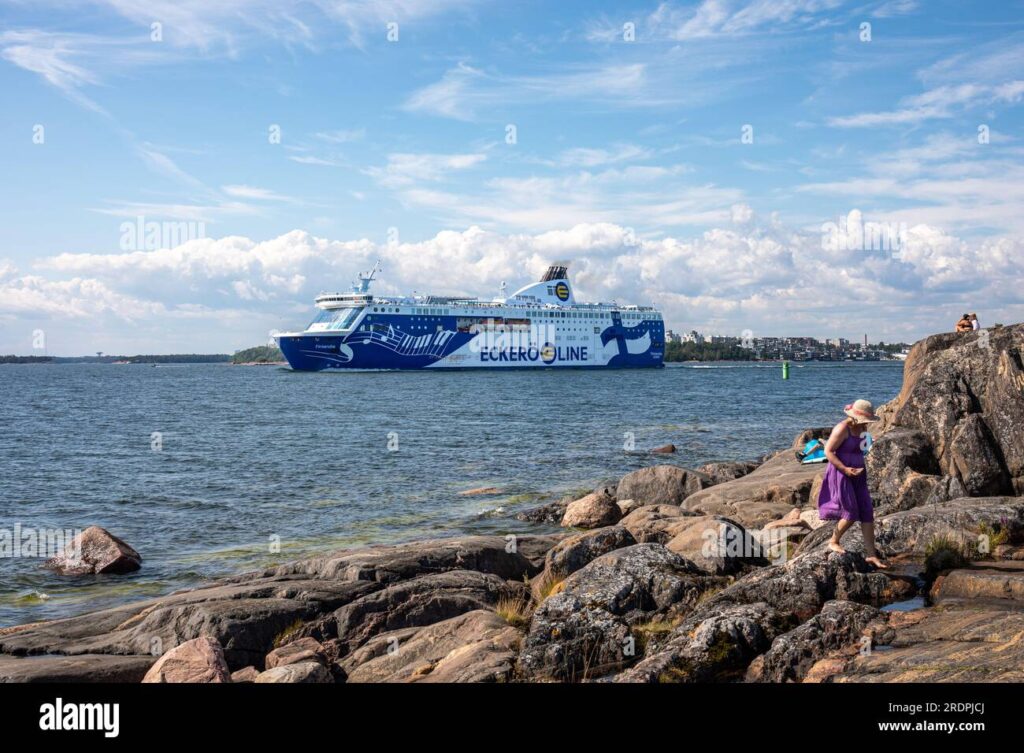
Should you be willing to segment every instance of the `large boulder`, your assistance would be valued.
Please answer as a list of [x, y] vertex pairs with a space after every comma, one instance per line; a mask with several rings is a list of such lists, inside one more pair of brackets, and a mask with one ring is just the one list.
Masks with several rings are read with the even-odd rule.
[[136, 571], [141, 567], [142, 557], [124, 541], [98, 526], [90, 526], [75, 537], [60, 554], [48, 560], [45, 565], [61, 574], [70, 575], [97, 574], [118, 574]]
[[965, 568], [955, 569], [938, 577], [931, 590], [931, 598], [934, 603], [940, 603], [952, 600], [960, 601], [971, 600], [983, 601], [989, 604], [1002, 604], [1010, 608], [1024, 609], [1024, 562], [1014, 561], [982, 561]]
[[797, 459], [791, 450], [780, 452], [748, 474], [735, 480], [715, 485], [694, 494], [686, 499], [682, 506], [688, 510], [706, 515], [719, 515], [727, 517], [748, 528], [759, 528], [785, 515], [794, 507], [804, 508], [813, 503], [809, 496], [815, 478], [824, 472], [821, 464], [803, 465]]
[[428, 575], [395, 584], [366, 595], [338, 609], [326, 619], [302, 629], [303, 633], [317, 638], [335, 641], [342, 656], [355, 649], [377, 634], [401, 628], [429, 625], [478, 609], [493, 609], [503, 600], [528, 602], [531, 594], [523, 582], [510, 582], [493, 575], [470, 571], [451, 571]]
[[618, 499], [633, 499], [637, 505], [679, 505], [692, 494], [712, 485], [711, 478], [699, 472], [665, 464], [639, 469], [624, 476], [618, 483], [616, 494]]
[[718, 461], [705, 464], [697, 468], [697, 472], [710, 478], [713, 484], [722, 483], [740, 478], [750, 473], [760, 465], [760, 461]]
[[621, 512], [614, 498], [601, 491], [595, 491], [569, 504], [561, 521], [562, 527], [570, 527], [590, 529], [613, 525], [620, 519]]
[[533, 614], [519, 659], [519, 672], [528, 679], [574, 681], [604, 676], [633, 662], [639, 656], [640, 626], [658, 620], [670, 620], [686, 613], [708, 589], [721, 584], [721, 580], [703, 576], [699, 568], [658, 544], [638, 544], [603, 555], [566, 578], [561, 591], [545, 600]]
[[664, 545], [670, 550], [691, 561], [707, 573], [717, 575], [730, 575], [738, 572], [747, 566], [763, 566], [769, 564], [760, 542], [748, 533], [745, 528], [734, 521], [724, 517], [708, 515], [682, 519], [688, 522]]
[[[815, 663], [834, 651], [851, 645], [864, 646], [863, 634], [871, 623], [884, 624], [882, 613], [873, 606], [842, 600], [826, 602], [819, 614], [792, 630], [776, 637], [769, 650], [753, 662], [748, 670], [746, 680], [753, 682], [802, 682]], [[870, 648], [872, 644], [868, 635], [866, 647]]]
[[221, 646], [211, 638], [200, 637], [170, 649], [153, 665], [142, 680], [143, 683], [226, 683], [232, 680]]
[[636, 508], [622, 519], [619, 524], [630, 532], [638, 543], [666, 543], [678, 533], [688, 527], [695, 518], [702, 517], [697, 513], [692, 512], [675, 505], [647, 505]]
[[342, 664], [349, 683], [403, 682], [407, 683], [504, 682], [512, 679], [517, 649], [523, 634], [492, 611], [475, 610], [450, 619], [424, 627], [380, 634], [345, 659]]
[[687, 683], [738, 680], [752, 660], [767, 649], [777, 635], [791, 626], [793, 622], [765, 603], [732, 605], [710, 615], [692, 615], [676, 628], [669, 639], [632, 668], [626, 670], [615, 678], [615, 682], [668, 682]]
[[556, 579], [563, 578], [580, 569], [596, 558], [616, 549], [637, 544], [636, 540], [626, 528], [619, 526], [610, 526], [575, 535], [561, 541], [547, 553], [545, 571], [549, 578]]
[[1024, 423], [1024, 324], [963, 334], [951, 333], [930, 336], [913, 346], [904, 367], [904, 384], [898, 397], [883, 409], [884, 420], [876, 429], [879, 441], [888, 434], [902, 430], [889, 443], [906, 447], [902, 452], [881, 447], [871, 449], [867, 471], [878, 504], [887, 509], [904, 509], [911, 504], [922, 504], [962, 496], [986, 496], [1024, 493], [1024, 443], [1019, 441], [1020, 428]]

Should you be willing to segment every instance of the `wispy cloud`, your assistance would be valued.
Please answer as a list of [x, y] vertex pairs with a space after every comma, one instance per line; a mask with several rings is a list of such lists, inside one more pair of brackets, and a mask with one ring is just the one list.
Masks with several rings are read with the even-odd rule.
[[365, 168], [364, 173], [375, 179], [382, 185], [392, 188], [408, 186], [417, 181], [436, 181], [455, 173], [475, 166], [485, 161], [488, 156], [484, 153], [442, 154], [420, 153], [395, 153], [389, 155], [385, 166]]
[[366, 132], [363, 127], [358, 129], [341, 129], [329, 131], [316, 132], [315, 137], [328, 143], [335, 144], [347, 143], [361, 140], [365, 138]]
[[544, 75], [503, 75], [488, 73], [463, 63], [447, 71], [440, 80], [416, 91], [405, 102], [404, 109], [462, 120], [474, 120], [483, 112], [492, 112], [494, 108], [557, 101], [600, 101], [611, 107], [633, 106], [650, 107], [665, 103], [665, 97], [651, 90], [644, 63], [614, 64], [601, 64], [581, 66]]
[[995, 85], [971, 84], [967, 83], [940, 87], [902, 99], [900, 107], [893, 110], [873, 112], [865, 112], [852, 115], [829, 117], [828, 125], [845, 128], [858, 128], [879, 126], [916, 124], [927, 120], [953, 117], [967, 108], [997, 104], [1019, 103], [1024, 95], [1024, 80], [1014, 80]]

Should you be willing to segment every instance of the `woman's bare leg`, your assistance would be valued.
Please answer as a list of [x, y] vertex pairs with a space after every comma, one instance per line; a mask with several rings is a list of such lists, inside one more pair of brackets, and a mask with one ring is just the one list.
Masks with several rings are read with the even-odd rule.
[[852, 526], [853, 521], [845, 519], [840, 519], [837, 523], [834, 531], [832, 537], [829, 542], [829, 548], [834, 552], [842, 554], [846, 552], [840, 543], [841, 539], [845, 533]]
[[862, 522], [861, 524], [865, 553], [865, 560], [869, 563], [880, 569], [888, 569], [887, 565], [879, 559], [877, 552], [874, 535], [874, 526], [873, 522]]

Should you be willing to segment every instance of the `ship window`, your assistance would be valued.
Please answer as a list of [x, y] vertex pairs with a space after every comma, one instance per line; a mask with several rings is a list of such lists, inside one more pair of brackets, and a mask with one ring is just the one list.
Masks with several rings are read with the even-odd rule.
[[330, 329], [344, 329], [353, 323], [358, 316], [362, 309], [360, 308], [345, 308], [341, 309], [332, 309], [322, 310], [311, 324], [321, 324]]

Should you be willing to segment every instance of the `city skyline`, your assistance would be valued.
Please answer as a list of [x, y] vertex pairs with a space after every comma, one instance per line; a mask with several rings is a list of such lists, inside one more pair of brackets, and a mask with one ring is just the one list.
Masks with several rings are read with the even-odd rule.
[[522, 4], [469, 0], [163, 1], [92, 0], [76, 8], [51, 0], [31, 4], [0, 0], [0, 163], [9, 177], [0, 208], [0, 354], [40, 354], [232, 352], [309, 322], [317, 292], [345, 289], [356, 274], [382, 259], [379, 292], [493, 296], [536, 279], [555, 260], [569, 261], [578, 298], [658, 306], [673, 329], [765, 336], [805, 335], [906, 343], [952, 327], [963, 311], [977, 311], [984, 326], [1024, 320], [1023, 162], [1024, 28], [1018, 5], [967, 7], [950, 2], [811, 0]]

